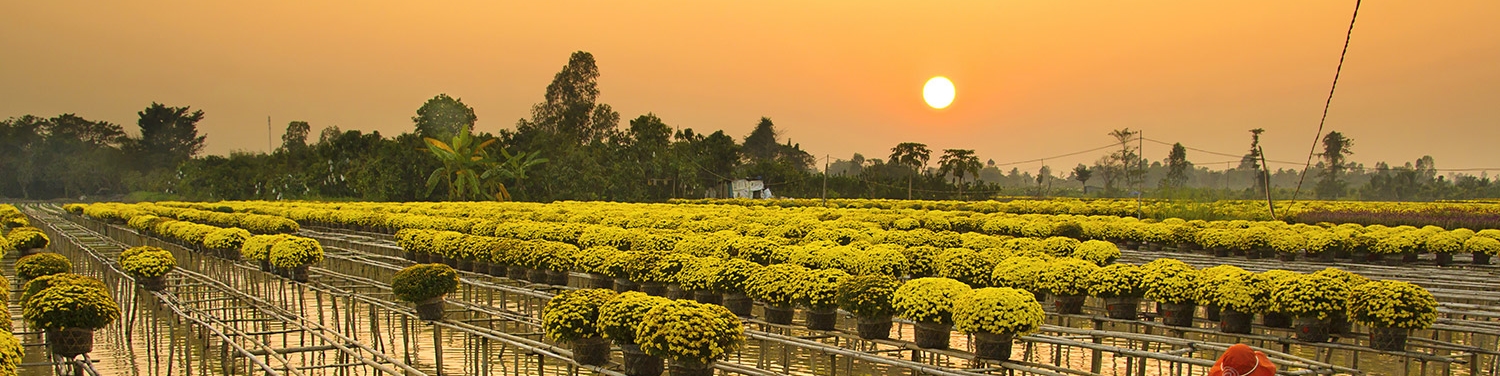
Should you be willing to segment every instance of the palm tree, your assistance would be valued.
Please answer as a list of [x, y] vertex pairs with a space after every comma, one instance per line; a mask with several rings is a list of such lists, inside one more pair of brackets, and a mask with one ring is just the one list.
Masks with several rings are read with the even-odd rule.
[[891, 151], [889, 158], [890, 163], [901, 165], [909, 166], [913, 168], [913, 174], [908, 176], [908, 199], [912, 199], [912, 179], [917, 175], [930, 159], [930, 151], [925, 144], [909, 142], [897, 144]]
[[452, 137], [450, 144], [431, 138], [423, 138], [427, 143], [428, 151], [439, 159], [443, 166], [432, 172], [427, 182], [427, 194], [430, 195], [433, 189], [441, 183], [447, 183], [449, 200], [466, 200], [488, 196], [483, 189], [484, 178], [479, 174], [493, 164], [484, 149], [497, 141], [493, 139], [476, 142], [466, 127]]
[[982, 164], [975, 155], [975, 151], [971, 149], [944, 149], [944, 155], [940, 158], [939, 165], [939, 172], [944, 175], [951, 174], [958, 180], [958, 185], [960, 198], [963, 198], [964, 178], [966, 175], [973, 176], [977, 176]]
[[[527, 170], [536, 165], [548, 162], [548, 159], [539, 157], [541, 151], [533, 152], [519, 152], [513, 155], [501, 148], [501, 153], [504, 158], [502, 162], [493, 166], [480, 177], [485, 180], [495, 177], [504, 177], [513, 179], [519, 190], [521, 182], [527, 175]], [[498, 191], [496, 195], [497, 200], [506, 201], [513, 199], [503, 183], [496, 181]]]

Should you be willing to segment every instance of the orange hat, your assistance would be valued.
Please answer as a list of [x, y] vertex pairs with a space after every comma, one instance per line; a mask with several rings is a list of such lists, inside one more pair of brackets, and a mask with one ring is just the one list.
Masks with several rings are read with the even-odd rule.
[[1208, 372], [1208, 376], [1272, 376], [1276, 374], [1276, 367], [1262, 352], [1256, 351], [1244, 344], [1235, 344], [1227, 349]]

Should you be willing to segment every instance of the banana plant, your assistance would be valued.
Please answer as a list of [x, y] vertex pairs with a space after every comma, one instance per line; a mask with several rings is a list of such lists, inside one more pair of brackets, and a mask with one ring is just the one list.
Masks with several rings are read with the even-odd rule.
[[[467, 128], [453, 136], [449, 143], [432, 138], [425, 138], [428, 151], [441, 161], [443, 166], [432, 172], [427, 181], [427, 192], [429, 196], [438, 185], [446, 183], [448, 190], [448, 200], [462, 200], [477, 199], [490, 196], [483, 190], [485, 178], [481, 172], [491, 168], [494, 164], [484, 149], [494, 143], [496, 139], [491, 139], [480, 142], [476, 141]], [[502, 199], [497, 194], [496, 199]]]
[[[501, 148], [501, 153], [504, 158], [502, 162], [494, 165], [480, 177], [484, 180], [499, 177], [513, 179], [518, 189], [522, 181], [527, 177], [527, 171], [537, 165], [548, 162], [548, 159], [539, 157], [540, 151], [528, 153], [524, 151], [512, 154]], [[496, 194], [497, 200], [506, 201], [513, 199], [503, 182], [496, 182], [499, 190]]]

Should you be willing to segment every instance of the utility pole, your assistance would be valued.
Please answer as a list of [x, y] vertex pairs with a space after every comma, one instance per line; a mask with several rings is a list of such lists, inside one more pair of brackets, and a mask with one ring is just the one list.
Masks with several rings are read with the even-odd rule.
[[271, 117], [269, 116], [267, 117], [268, 141], [268, 148], [267, 155], [271, 154], [274, 150], [272, 147], [272, 137]]
[[831, 159], [831, 155], [825, 154], [825, 166], [823, 180], [822, 194], [823, 206], [827, 208], [827, 186], [829, 171], [829, 166]]
[[1276, 215], [1274, 207], [1274, 202], [1272, 201], [1271, 190], [1269, 166], [1268, 166], [1264, 157], [1264, 153], [1263, 148], [1257, 146], [1257, 154], [1259, 154], [1261, 161], [1262, 170], [1266, 198], [1272, 221], [1276, 219]]

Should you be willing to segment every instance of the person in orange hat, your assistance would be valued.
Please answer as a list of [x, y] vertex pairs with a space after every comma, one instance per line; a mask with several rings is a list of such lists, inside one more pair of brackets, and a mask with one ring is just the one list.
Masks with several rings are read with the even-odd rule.
[[1264, 353], [1254, 350], [1246, 344], [1235, 344], [1225, 351], [1208, 372], [1208, 376], [1272, 376], [1276, 374], [1276, 367], [1267, 357]]

